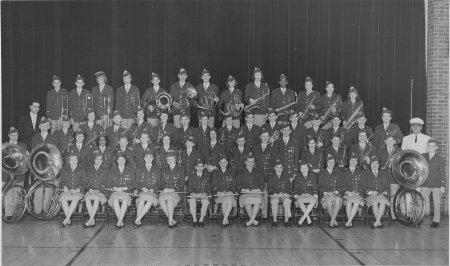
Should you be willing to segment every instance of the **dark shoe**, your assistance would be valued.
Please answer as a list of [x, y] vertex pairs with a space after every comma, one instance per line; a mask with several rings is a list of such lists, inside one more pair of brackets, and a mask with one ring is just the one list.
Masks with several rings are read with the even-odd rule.
[[178, 224], [178, 222], [175, 222], [173, 225], [173, 227], [176, 227]]
[[63, 223], [63, 221], [61, 224], [63, 228], [67, 227], [68, 225]]
[[168, 227], [169, 229], [173, 229], [174, 227], [174, 226], [169, 224]]
[[271, 225], [272, 228], [277, 228], [278, 225], [277, 222], [272, 222]]
[[121, 226], [117, 226], [116, 224], [115, 229], [117, 230], [121, 229]]
[[308, 227], [312, 227], [313, 226], [313, 222], [309, 223], [307, 223], [307, 225]]
[[202, 228], [204, 227], [204, 222], [199, 222], [199, 227]]
[[87, 224], [83, 223], [83, 227], [86, 228], [92, 227], [89, 225], [85, 225]]
[[138, 224], [134, 223], [134, 228], [138, 229], [139, 228], [143, 226], [142, 222], [141, 224]]
[[228, 225], [225, 224], [221, 224], [221, 227], [224, 228]]
[[284, 222], [285, 227], [287, 228], [291, 228], [292, 227], [291, 222], [287, 221], [289, 222]]
[[344, 229], [349, 229], [351, 227], [344, 224]]
[[372, 224], [371, 224], [368, 226], [372, 229], [376, 229], [376, 227]]
[[305, 224], [303, 223], [301, 224], [297, 223], [297, 225], [299, 228], [303, 226]]
[[199, 223], [197, 222], [193, 222], [193, 227], [195, 228], [199, 227]]
[[431, 226], [432, 228], [436, 228], [439, 227], [439, 223], [437, 222], [432, 222]]
[[377, 227], [380, 228], [380, 229], [385, 227], [384, 226], [382, 223], [380, 226]]

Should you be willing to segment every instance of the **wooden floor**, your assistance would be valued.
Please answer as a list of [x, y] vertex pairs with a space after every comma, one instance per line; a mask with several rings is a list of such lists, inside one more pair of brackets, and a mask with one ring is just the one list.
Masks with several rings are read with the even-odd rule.
[[170, 265], [289, 265], [314, 264], [367, 265], [371, 264], [398, 265], [449, 265], [449, 239], [448, 218], [444, 218], [439, 229], [430, 229], [430, 217], [426, 218], [421, 228], [409, 228], [393, 222], [389, 227], [374, 230], [359, 223], [352, 230], [322, 228], [317, 226], [287, 229], [283, 227], [272, 229], [266, 224], [260, 227], [247, 228], [236, 225], [223, 229], [216, 224], [211, 224], [202, 229], [193, 227], [187, 222], [174, 229], [168, 229], [166, 225], [155, 221], [139, 229], [134, 229], [128, 220], [124, 229], [116, 231], [113, 224], [107, 225], [100, 224], [93, 228], [84, 229], [79, 221], [75, 221], [71, 227], [63, 228], [56, 221], [44, 222], [27, 217], [22, 221], [15, 225], [3, 224], [2, 231], [2, 265]]

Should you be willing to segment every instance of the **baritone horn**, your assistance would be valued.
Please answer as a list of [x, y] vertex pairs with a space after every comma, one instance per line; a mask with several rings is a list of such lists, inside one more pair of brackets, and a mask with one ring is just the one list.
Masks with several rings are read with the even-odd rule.
[[163, 110], [170, 110], [172, 103], [172, 98], [170, 94], [165, 92], [158, 94], [156, 98], [156, 103], [157, 107]]

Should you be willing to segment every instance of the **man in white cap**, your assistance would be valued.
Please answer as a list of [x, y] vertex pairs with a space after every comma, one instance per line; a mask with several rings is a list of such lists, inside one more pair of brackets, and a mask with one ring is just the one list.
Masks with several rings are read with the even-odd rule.
[[413, 133], [409, 135], [404, 137], [403, 140], [401, 148], [403, 150], [407, 149], [411, 149], [420, 152], [421, 154], [424, 153], [428, 152], [428, 141], [430, 138], [429, 136], [421, 133], [422, 127], [424, 123], [424, 121], [420, 118], [417, 117], [410, 119], [410, 123], [412, 132]]

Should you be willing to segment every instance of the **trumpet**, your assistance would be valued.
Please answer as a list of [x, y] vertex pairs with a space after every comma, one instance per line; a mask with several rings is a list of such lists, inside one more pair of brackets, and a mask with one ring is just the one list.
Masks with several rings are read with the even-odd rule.
[[87, 110], [94, 110], [94, 104], [93, 95], [91, 93], [87, 93], [85, 96], [83, 103], [83, 110], [85, 115], [87, 115]]
[[279, 129], [277, 130], [275, 130], [272, 135], [271, 138], [270, 137], [268, 144], [269, 142], [272, 146], [276, 140], [279, 139], [279, 138], [281, 134], [281, 130]]
[[302, 115], [299, 119], [299, 123], [302, 124], [306, 121], [303, 121], [308, 117], [309, 113], [312, 109], [314, 100], [315, 100], [316, 95], [313, 92], [313, 97], [306, 107]]
[[355, 110], [348, 120], [346, 124], [345, 124], [343, 128], [346, 129], [350, 129], [356, 121], [356, 118], [363, 106], [363, 102], [361, 100], [361, 103]]
[[[244, 111], [247, 112], [252, 110], [256, 108], [259, 108], [259, 102], [263, 100], [269, 95], [270, 95], [270, 89], [268, 88], [266, 93], [264, 93], [261, 97], [257, 98], [253, 104], [250, 103], [250, 104], [244, 107]], [[267, 83], [265, 83], [267, 87], [268, 87]]]
[[68, 97], [67, 93], [63, 93], [61, 96], [61, 108], [60, 123], [62, 126], [62, 118], [64, 117], [68, 117]]
[[284, 110], [286, 109], [297, 103], [295, 100], [294, 102], [292, 102], [282, 107], [275, 109], [275, 113], [276, 111], [278, 115], [286, 115], [286, 114], [288, 110]]

